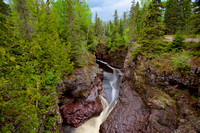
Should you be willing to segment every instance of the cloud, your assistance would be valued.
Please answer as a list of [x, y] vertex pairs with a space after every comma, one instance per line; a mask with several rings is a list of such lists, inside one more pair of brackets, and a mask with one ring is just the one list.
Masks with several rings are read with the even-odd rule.
[[91, 8], [92, 13], [99, 12], [103, 11], [102, 10], [102, 8], [100, 7], [93, 7], [95, 8]]
[[93, 19], [94, 21], [95, 13], [96, 12], [97, 12], [99, 17], [104, 21], [112, 20], [114, 19], [113, 14], [114, 16], [114, 12], [117, 8], [118, 12], [118, 16], [121, 17], [123, 16], [123, 12], [126, 12], [130, 10], [132, 4], [131, 3], [132, 0], [95, 0], [91, 1], [93, 0], [88, 0], [88, 3], [92, 11], [93, 15]]

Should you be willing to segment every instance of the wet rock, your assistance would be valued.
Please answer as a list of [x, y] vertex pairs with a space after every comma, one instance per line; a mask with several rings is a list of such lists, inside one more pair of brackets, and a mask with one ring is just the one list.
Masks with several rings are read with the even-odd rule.
[[179, 126], [177, 130], [174, 132], [179, 133], [199, 133], [200, 131], [200, 127], [199, 129], [200, 125], [200, 118], [196, 119], [193, 120], [192, 118], [190, 121], [185, 120], [183, 124]]
[[[97, 64], [93, 63], [85, 66], [81, 68], [78, 68], [74, 69], [74, 73], [71, 75], [67, 77], [58, 85], [57, 90], [60, 94], [59, 101], [58, 105], [60, 106], [60, 112], [63, 119], [63, 125], [68, 126], [77, 127], [81, 125], [86, 121], [92, 117], [98, 116], [102, 111], [103, 109], [100, 98], [99, 97], [100, 94], [103, 89], [101, 80], [103, 73], [102, 75], [102, 70], [100, 70]], [[92, 61], [95, 62], [95, 60]]]
[[140, 97], [136, 92], [132, 91], [132, 90], [128, 84], [128, 82], [125, 83], [124, 82], [120, 90], [120, 97], [118, 102], [114, 109], [109, 116], [106, 121], [101, 126], [101, 132], [104, 133], [133, 133], [142, 131], [144, 132], [146, 128], [145, 127], [146, 123], [145, 123], [148, 118], [149, 113], [145, 106]]
[[198, 67], [196, 73], [198, 75], [200, 75], [200, 67]]
[[100, 60], [102, 60], [108, 63], [109, 64], [114, 67], [123, 69], [124, 61], [126, 57], [127, 53], [127, 48], [123, 47], [120, 48], [115, 50], [109, 51], [106, 49], [104, 44], [99, 44], [96, 49], [96, 58]]
[[67, 126], [70, 126], [77, 127], [81, 125], [86, 121], [92, 117], [97, 116], [102, 112], [103, 108], [101, 102], [100, 98], [99, 100], [99, 95], [102, 89], [103, 89], [101, 81], [99, 77], [96, 77], [94, 82], [95, 82], [93, 87], [91, 88], [89, 96], [85, 99], [79, 99], [73, 98], [75, 99], [71, 100], [66, 99], [62, 101], [63, 103], [61, 104], [64, 104], [60, 107], [60, 111], [63, 118], [63, 124]]
[[101, 69], [98, 68], [98, 66], [86, 66], [82, 68], [78, 68], [74, 69], [74, 74], [71, 75], [67, 77], [58, 85], [57, 90], [59, 92], [67, 92], [71, 97], [82, 98], [87, 98], [90, 93], [90, 87], [91, 89], [95, 78], [96, 76], [101, 77], [103, 75]]
[[194, 67], [191, 67], [190, 70], [191, 73], [194, 74], [195, 74], [198, 68]]
[[177, 95], [175, 95], [175, 97], [177, 100], [176, 104], [179, 109], [179, 113], [181, 117], [181, 118], [189, 120], [190, 119], [196, 118], [194, 117], [197, 115], [194, 107], [193, 106], [194, 102], [195, 102], [191, 97], [189, 93], [185, 91], [179, 91], [181, 92]]
[[132, 58], [131, 53], [140, 45], [135, 45], [130, 49], [124, 62], [124, 71], [123, 82], [121, 88], [118, 102], [116, 106], [106, 121], [101, 127], [101, 133], [140, 133], [138, 132], [153, 133], [155, 132], [164, 133], [174, 132], [179, 133], [199, 133], [200, 121], [199, 116], [200, 108], [199, 110], [200, 104], [199, 100], [200, 94], [200, 81], [199, 77], [200, 71], [199, 67], [192, 66], [188, 69], [189, 73], [184, 73], [174, 69], [167, 69], [167, 71], [163, 71], [156, 68], [151, 64], [146, 61], [145, 57], [138, 55], [138, 58], [134, 59]]
[[171, 107], [175, 106], [175, 100], [174, 100], [168, 95], [166, 93], [159, 90], [157, 90], [153, 88], [151, 88], [150, 90], [149, 88], [148, 97], [148, 104], [147, 102], [148, 106], [150, 106], [152, 108], [162, 109], [160, 108], [165, 109], [166, 107], [167, 106]]

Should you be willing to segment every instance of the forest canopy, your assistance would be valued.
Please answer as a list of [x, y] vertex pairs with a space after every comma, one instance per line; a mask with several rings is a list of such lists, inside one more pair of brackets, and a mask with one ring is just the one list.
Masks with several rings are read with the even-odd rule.
[[[129, 12], [124, 12], [123, 18], [119, 17], [117, 8], [113, 14], [113, 20], [106, 22], [102, 21], [98, 16], [98, 11], [95, 15], [95, 21], [92, 23], [92, 14], [87, 3], [84, 1], [80, 2], [76, 0], [10, 0], [8, 4], [0, 0], [0, 130], [3, 132], [56, 132], [60, 129], [55, 125], [59, 123], [59, 116], [56, 110], [58, 95], [56, 88], [57, 84], [65, 77], [73, 73], [73, 69], [86, 65], [88, 61], [86, 57], [91, 53], [94, 54], [98, 45], [103, 44], [108, 52], [118, 49], [126, 49], [135, 43], [140, 43], [143, 49], [138, 49], [137, 53], [133, 53], [133, 56], [137, 56], [141, 51], [148, 53], [159, 54], [163, 52], [181, 52], [185, 49], [190, 49], [190, 55], [200, 57], [199, 50], [200, 46], [199, 41], [193, 45], [185, 45], [183, 36], [190, 36], [200, 38], [200, 5], [198, 1], [193, 2], [190, 0], [168, 0], [164, 1], [158, 0], [142, 0], [140, 3], [133, 0], [131, 8]], [[170, 35], [175, 36], [173, 42], [168, 42], [164, 41], [166, 35]]]

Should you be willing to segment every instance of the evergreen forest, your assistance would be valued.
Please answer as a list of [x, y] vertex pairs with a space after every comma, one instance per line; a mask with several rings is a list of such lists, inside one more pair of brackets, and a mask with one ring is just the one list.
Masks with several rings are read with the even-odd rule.
[[[57, 125], [59, 119], [58, 115], [53, 114], [59, 94], [56, 90], [57, 85], [66, 77], [73, 74], [75, 68], [80, 68], [88, 64], [87, 57], [91, 54], [95, 55], [97, 45], [104, 45], [107, 51], [110, 52], [120, 49], [129, 49], [131, 46], [139, 44], [142, 46], [131, 54], [135, 59], [140, 54], [146, 57], [150, 60], [154, 59], [154, 65], [169, 65], [178, 69], [183, 72], [187, 73], [187, 68], [191, 65], [187, 60], [193, 60], [196, 64], [200, 65], [200, 2], [188, 0], [142, 0], [139, 2], [133, 0], [131, 8], [129, 12], [124, 12], [123, 17], [119, 17], [117, 8], [113, 14], [113, 20], [103, 22], [96, 11], [94, 23], [92, 20], [92, 13], [86, 1], [80, 2], [76, 0], [10, 0], [7, 2], [0, 0], [0, 132], [5, 133], [25, 132], [29, 133], [42, 132], [59, 132]], [[158, 64], [159, 60], [167, 60], [162, 64]]]

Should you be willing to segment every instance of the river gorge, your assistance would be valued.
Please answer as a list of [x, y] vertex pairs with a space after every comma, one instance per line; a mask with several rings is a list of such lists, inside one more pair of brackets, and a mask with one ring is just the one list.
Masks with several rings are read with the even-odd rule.
[[120, 70], [110, 66], [110, 65], [105, 62], [101, 61], [102, 60], [97, 60], [97, 62], [102, 69], [104, 70], [103, 73], [103, 89], [100, 95], [100, 98], [103, 106], [103, 110], [99, 116], [92, 118], [85, 122], [84, 124], [77, 128], [73, 128], [68, 126], [63, 126], [63, 132], [68, 133], [99, 133], [100, 127], [100, 126], [106, 119], [115, 106], [117, 102], [118, 98], [119, 91], [119, 87], [121, 82], [121, 79], [123, 74]]
[[[59, 104], [61, 115], [63, 120], [62, 125], [62, 132], [67, 133], [138, 133], [142, 132], [144, 133], [163, 132], [170, 133], [168, 132], [187, 133], [187, 131], [191, 131], [195, 133], [200, 131], [200, 122], [199, 111], [200, 105], [199, 101], [193, 98], [194, 96], [199, 97], [199, 87], [200, 81], [198, 77], [200, 73], [200, 68], [195, 66], [188, 69], [192, 74], [187, 75], [175, 70], [167, 70], [160, 67], [160, 70], [151, 64], [141, 55], [134, 59], [131, 53], [140, 45], [136, 45], [129, 49], [126, 56], [119, 57], [113, 57], [119, 60], [112, 60], [112, 56], [104, 55], [107, 52], [102, 52], [97, 55], [98, 59], [95, 59], [92, 55], [90, 60], [94, 60], [84, 67], [75, 69], [74, 74], [64, 80], [58, 87], [58, 92], [62, 92], [62, 95], [59, 99]], [[108, 64], [111, 61], [112, 66]], [[109, 58], [109, 60], [105, 60], [105, 58]], [[122, 61], [124, 65], [120, 65]], [[109, 61], [107, 63], [103, 61]], [[126, 53], [125, 51], [121, 53]]]

